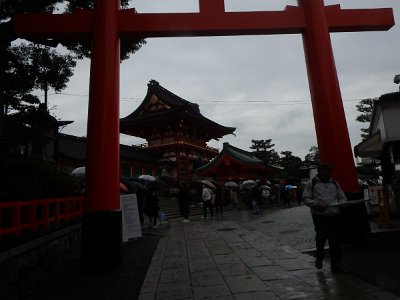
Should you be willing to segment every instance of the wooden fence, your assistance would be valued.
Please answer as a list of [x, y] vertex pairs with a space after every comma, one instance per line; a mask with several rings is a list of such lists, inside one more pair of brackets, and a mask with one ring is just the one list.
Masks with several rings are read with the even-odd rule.
[[21, 201], [0, 202], [0, 241], [7, 237], [18, 237], [38, 231], [38, 230], [47, 229], [53, 226], [81, 217], [83, 210], [83, 196], [73, 197], [48, 199]]

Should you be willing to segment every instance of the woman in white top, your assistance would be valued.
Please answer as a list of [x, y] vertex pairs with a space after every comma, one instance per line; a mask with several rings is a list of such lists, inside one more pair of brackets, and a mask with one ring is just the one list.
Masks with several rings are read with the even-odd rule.
[[207, 216], [207, 208], [210, 210], [211, 218], [214, 219], [214, 215], [212, 203], [213, 194], [212, 190], [205, 185], [203, 185], [202, 195], [203, 205], [203, 215], [202, 219], [205, 220]]

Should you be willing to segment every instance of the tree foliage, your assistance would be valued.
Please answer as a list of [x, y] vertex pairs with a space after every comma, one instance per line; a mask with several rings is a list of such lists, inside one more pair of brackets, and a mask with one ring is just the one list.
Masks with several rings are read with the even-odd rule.
[[291, 151], [283, 151], [279, 154], [281, 154], [280, 163], [281, 166], [285, 168], [286, 177], [288, 180], [288, 182], [296, 183], [299, 179], [299, 167], [302, 161], [300, 157], [294, 156]]
[[[86, 0], [68, 0], [70, 1], [59, 0], [0, 0], [0, 42], [3, 47], [11, 45], [9, 44], [18, 38], [13, 32], [13, 16], [17, 13], [54, 13], [59, 6], [65, 7], [65, 13], [73, 13], [74, 10], [79, 8], [84, 9], [94, 9], [94, 1]], [[128, 58], [142, 47], [146, 43], [144, 39], [121, 39], [121, 60], [124, 60]], [[58, 41], [62, 44], [72, 51], [73, 51], [77, 58], [81, 59], [85, 57], [90, 57], [90, 49], [91, 41], [80, 42], [66, 41]], [[55, 42], [44, 39], [40, 43], [50, 46], [56, 46]], [[121, 0], [121, 8], [127, 8], [130, 0]], [[38, 40], [33, 41], [38, 43]]]
[[[121, 38], [121, 61], [129, 58], [131, 54], [133, 54], [139, 50], [147, 42], [143, 39], [131, 39]], [[90, 57], [91, 49], [91, 41], [77, 42], [71, 42], [73, 41], [65, 42], [64, 40], [63, 45], [76, 54], [78, 58]], [[69, 0], [66, 9], [66, 13], [73, 13], [74, 10], [79, 8], [86, 9], [94, 9], [94, 1], [86, 0]], [[130, 0], [121, 0], [121, 8], [127, 8]]]
[[[357, 110], [360, 114], [357, 116], [356, 121], [363, 123], [370, 123], [372, 119], [373, 110], [374, 104], [374, 102], [378, 100], [378, 98], [368, 98], [360, 101], [356, 106]], [[364, 139], [368, 138], [369, 134], [369, 127], [367, 128], [362, 128], [361, 130], [362, 132], [361, 137]]]
[[320, 161], [319, 148], [317, 146], [313, 146], [309, 149], [309, 153], [305, 156], [305, 160], [307, 161], [311, 161], [318, 162]]
[[9, 109], [13, 109], [18, 111], [22, 111], [33, 107], [40, 102], [36, 96], [32, 95], [34, 77], [29, 67], [29, 58], [17, 48], [10, 48], [3, 52], [3, 63], [0, 70], [0, 118], [6, 115]]
[[254, 150], [253, 152], [256, 157], [265, 162], [269, 164], [276, 165], [279, 161], [279, 157], [278, 153], [272, 148], [276, 145], [272, 143], [272, 139], [261, 140], [257, 140], [253, 139], [252, 141], [251, 139], [252, 146], [251, 144], [250, 149]]
[[73, 74], [73, 69], [76, 65], [76, 62], [72, 56], [68, 54], [66, 55], [60, 55], [59, 53], [47, 46], [29, 45], [22, 45], [17, 48], [30, 56], [30, 65], [31, 71], [35, 78], [34, 84], [34, 88], [44, 91], [45, 95], [45, 106], [47, 110], [47, 96], [49, 88], [52, 88], [54, 91], [59, 92], [67, 87], [70, 78]]
[[[36, 40], [32, 42], [43, 44], [43, 47], [35, 47], [12, 43], [19, 38], [13, 33], [13, 18], [16, 13], [53, 13], [60, 8], [65, 9], [65, 13], [71, 13], [75, 9], [79, 8], [88, 9], [93, 9], [94, 5], [94, 1], [84, 0], [72, 0], [68, 1], [60, 0], [0, 0], [0, 89], [0, 118], [6, 114], [8, 108], [12, 108], [18, 110], [24, 109], [27, 103], [29, 108], [38, 103], [38, 99], [30, 93], [36, 88], [46, 91], [46, 84], [58, 91], [65, 88], [65, 84], [68, 80], [63, 83], [59, 78], [51, 83], [48, 79], [44, 79], [43, 74], [48, 74], [44, 76], [49, 79], [52, 73], [59, 71], [58, 78], [61, 76], [70, 77], [70, 71], [74, 66], [71, 55], [66, 55], [62, 58], [47, 46], [56, 46], [59, 42], [72, 51], [75, 55], [75, 59], [80, 59], [86, 57], [90, 57], [90, 41], [82, 42], [70, 42], [48, 40], [44, 37], [41, 41]], [[145, 44], [145, 40], [140, 39], [134, 40], [126, 40], [122, 41], [121, 50], [121, 59], [125, 59], [138, 50]], [[34, 60], [47, 60], [48, 63], [52, 62], [47, 69], [41, 68], [36, 63], [36, 70], [30, 63]], [[127, 8], [130, 0], [122, 0], [121, 4], [123, 8]], [[53, 70], [51, 64], [59, 65]], [[35, 75], [35, 71], [40, 72]], [[31, 77], [36, 76], [36, 80]]]
[[41, 101], [32, 92], [37, 89], [45, 91], [45, 103], [47, 107], [47, 93], [49, 88], [53, 88], [56, 92], [63, 90], [73, 73], [76, 62], [71, 55], [61, 55], [49, 47], [23, 43], [18, 45], [12, 46], [3, 52], [5, 56], [3, 67], [0, 71], [0, 104], [3, 108], [3, 115], [6, 115], [10, 109], [21, 112], [30, 110], [38, 105]]

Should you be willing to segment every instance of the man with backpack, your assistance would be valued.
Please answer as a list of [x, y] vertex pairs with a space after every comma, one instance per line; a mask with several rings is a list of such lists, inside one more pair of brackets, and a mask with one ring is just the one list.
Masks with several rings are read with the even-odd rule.
[[316, 245], [317, 251], [315, 264], [316, 268], [321, 269], [323, 264], [324, 254], [324, 245], [328, 239], [331, 261], [331, 268], [332, 272], [336, 272], [340, 271], [341, 252], [340, 247], [340, 233], [339, 229], [340, 223], [340, 208], [334, 204], [346, 202], [347, 198], [337, 182], [332, 177], [332, 166], [325, 163], [321, 163], [318, 168], [318, 174], [306, 185], [302, 199], [305, 204], [310, 207], [316, 234]]

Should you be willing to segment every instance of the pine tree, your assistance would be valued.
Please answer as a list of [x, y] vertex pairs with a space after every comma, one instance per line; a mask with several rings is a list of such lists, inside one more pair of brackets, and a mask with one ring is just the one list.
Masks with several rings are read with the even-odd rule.
[[272, 143], [272, 139], [260, 140], [253, 140], [255, 139], [251, 140], [252, 146], [251, 144], [250, 149], [255, 150], [253, 153], [258, 158], [269, 164], [270, 164], [274, 165], [278, 163], [279, 157], [278, 153], [272, 148], [276, 145]]
[[[357, 116], [356, 121], [363, 123], [370, 123], [372, 119], [373, 110], [374, 106], [374, 102], [378, 100], [378, 98], [367, 98], [369, 99], [364, 99], [360, 101], [358, 105], [356, 105], [357, 111], [361, 114]], [[368, 138], [369, 136], [369, 127], [367, 128], [362, 128], [361, 131], [362, 131], [361, 136], [364, 140]]]

